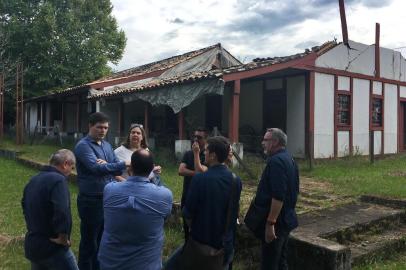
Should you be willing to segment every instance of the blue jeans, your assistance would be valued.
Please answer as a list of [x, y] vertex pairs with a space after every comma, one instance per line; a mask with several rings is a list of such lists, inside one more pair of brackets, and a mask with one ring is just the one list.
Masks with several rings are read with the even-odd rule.
[[266, 243], [263, 239], [262, 244], [262, 253], [261, 266], [261, 270], [287, 270], [288, 268], [287, 256], [288, 248], [288, 244], [289, 234], [283, 233], [278, 233], [277, 238], [270, 243]]
[[80, 270], [98, 270], [100, 269], [97, 257], [100, 242], [104, 227], [103, 204], [102, 196], [87, 196], [79, 193], [77, 201], [79, 216], [81, 220], [80, 229], [81, 238], [79, 248], [79, 254], [78, 265]]
[[78, 268], [75, 257], [71, 249], [65, 250], [67, 249], [61, 249], [61, 250], [57, 252], [49, 258], [38, 261], [31, 261], [31, 270], [78, 270]]
[[[182, 245], [175, 250], [169, 258], [164, 265], [163, 270], [177, 270], [176, 267], [184, 246], [185, 245]], [[226, 252], [225, 254], [224, 261], [224, 270], [231, 270], [232, 268], [232, 263], [234, 254], [234, 250], [233, 248], [230, 252]]]

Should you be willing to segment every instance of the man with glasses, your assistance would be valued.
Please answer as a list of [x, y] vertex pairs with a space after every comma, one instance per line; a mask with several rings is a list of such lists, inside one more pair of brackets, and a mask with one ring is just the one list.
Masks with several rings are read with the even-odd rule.
[[62, 149], [52, 155], [49, 162], [49, 166], [44, 166], [41, 170], [39, 174], [31, 178], [24, 190], [22, 202], [22, 206], [28, 232], [25, 237], [25, 255], [31, 262], [31, 269], [36, 270], [45, 269], [78, 270], [75, 257], [70, 248], [70, 235], [72, 227], [72, 221], [70, 203], [70, 195], [67, 183], [67, 176], [70, 175], [75, 165], [75, 156], [70, 150]]
[[[207, 143], [207, 139], [208, 135], [207, 129], [200, 127], [194, 131], [193, 139], [192, 150], [186, 152], [184, 155], [178, 170], [179, 175], [184, 177], [182, 197], [181, 198], [181, 208], [183, 208], [189, 189], [192, 178], [196, 173], [206, 171], [207, 167], [204, 165], [205, 161], [205, 155], [204, 151]], [[185, 236], [185, 240], [187, 240], [189, 233], [189, 228], [184, 219], [183, 225]]]
[[113, 181], [114, 176], [121, 175], [123, 170], [130, 165], [130, 161], [119, 161], [115, 155], [111, 146], [108, 142], [104, 140], [109, 127], [109, 119], [104, 113], [97, 112], [89, 115], [89, 131], [88, 135], [80, 140], [75, 147], [74, 151], [77, 161], [77, 179], [79, 190], [77, 201], [79, 216], [81, 220], [80, 228], [81, 238], [79, 248], [79, 256], [78, 265], [80, 270], [99, 270], [99, 264], [97, 256], [100, 241], [103, 231], [104, 220], [103, 213], [103, 192], [105, 185]]
[[290, 153], [285, 149], [287, 142], [287, 136], [282, 130], [275, 128], [271, 128], [266, 131], [262, 143], [265, 155], [268, 155], [267, 164], [264, 170], [257, 190], [256, 199], [255, 203], [262, 207], [268, 207], [269, 211], [264, 229], [266, 234], [262, 240], [262, 251], [261, 270], [281, 270], [288, 269], [287, 260], [287, 252], [289, 233], [298, 226], [295, 210], [299, 188], [299, 178], [298, 169]]

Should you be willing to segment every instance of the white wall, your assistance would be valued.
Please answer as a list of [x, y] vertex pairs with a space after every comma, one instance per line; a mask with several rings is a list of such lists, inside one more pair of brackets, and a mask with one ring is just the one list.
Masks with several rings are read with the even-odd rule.
[[374, 131], [374, 154], [377, 155], [381, 154], [382, 152], [382, 144], [381, 146], [382, 138], [382, 132], [380, 131]]
[[398, 123], [398, 108], [397, 89], [396, 85], [389, 84], [385, 84], [384, 109], [384, 153], [397, 153]]
[[[37, 105], [38, 104], [33, 102], [26, 105], [26, 109], [28, 113], [27, 117], [30, 118], [26, 120], [26, 124], [28, 125], [28, 124], [30, 125], [26, 127], [28, 130], [28, 132], [33, 133], [37, 124], [37, 120], [38, 122], [39, 120], [37, 117], [38, 113], [38, 109]], [[27, 109], [28, 107], [28, 111]]]
[[350, 147], [349, 142], [349, 138], [350, 134], [349, 131], [338, 131], [337, 134], [337, 153], [338, 157], [342, 157], [350, 155], [349, 154]]
[[305, 157], [305, 121], [306, 123], [305, 114], [305, 76], [299, 76], [297, 77], [291, 77], [287, 78], [287, 130], [288, 142], [287, 147], [290, 152], [296, 157]]
[[338, 77], [338, 90], [349, 91], [350, 91], [350, 79], [349, 77], [339, 76]]
[[[370, 45], [349, 41], [350, 49], [342, 43], [338, 45], [316, 59], [316, 66], [344, 70], [351, 72], [365, 74], [365, 75], [374, 76], [375, 66], [375, 48], [374, 44]], [[380, 69], [381, 77], [394, 80], [406, 81], [406, 61], [399, 52], [380, 47]]]
[[315, 73], [315, 88], [314, 121], [314, 158], [327, 158], [334, 155], [334, 76], [325, 74]]
[[353, 153], [356, 154], [365, 154], [365, 155], [369, 153], [369, 95], [369, 88], [370, 82], [367, 80], [357, 79], [353, 79]]
[[406, 98], [406, 87], [404, 86], [400, 86], [400, 91], [399, 96], [402, 98]]
[[376, 95], [382, 95], [382, 82], [374, 81], [373, 82], [373, 94]]

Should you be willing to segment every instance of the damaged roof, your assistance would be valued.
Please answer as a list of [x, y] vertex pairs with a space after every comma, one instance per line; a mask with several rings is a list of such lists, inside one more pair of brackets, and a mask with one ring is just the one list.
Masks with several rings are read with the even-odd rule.
[[[112, 81], [112, 86], [104, 90], [91, 90], [89, 94], [89, 99], [95, 99], [103, 97], [108, 97], [151, 89], [160, 88], [173, 85], [189, 83], [216, 78], [221, 80], [223, 75], [230, 74], [283, 63], [302, 58], [310, 54], [315, 53], [319, 56], [338, 45], [337, 41], [329, 41], [324, 44], [307, 49], [304, 52], [288, 56], [278, 57], [256, 58], [251, 62], [243, 64], [222, 47], [220, 43], [211, 46], [144, 65], [121, 71], [95, 81], [78, 86], [73, 87], [44, 96], [35, 98], [36, 99], [54, 96], [67, 95], [73, 95], [86, 89], [87, 90], [91, 88], [92, 84]], [[218, 53], [221, 52], [224, 61], [229, 61], [224, 65], [213, 65], [209, 62], [205, 64], [204, 68], [196, 69], [188, 68], [188, 63], [201, 61], [205, 61], [208, 55], [213, 57], [210, 51]], [[161, 75], [154, 77], [146, 77], [146, 79], [140, 79], [121, 84], [113, 84], [118, 79], [148, 74], [157, 71], [162, 71]], [[186, 66], [185, 70], [178, 70], [181, 66]]]
[[91, 99], [95, 99], [103, 97], [108, 97], [156, 88], [160, 88], [172, 85], [181, 84], [215, 78], [222, 79], [223, 75], [228, 74], [245, 71], [272, 65], [283, 63], [302, 58], [310, 54], [315, 53], [319, 56], [339, 44], [335, 41], [330, 41], [318, 46], [313, 47], [310, 49], [306, 49], [303, 53], [282, 57], [255, 58], [251, 63], [236, 65], [221, 69], [212, 69], [198, 72], [194, 71], [178, 74], [175, 76], [168, 78], [163, 78], [157, 77], [151, 80], [141, 81], [137, 84], [132, 86], [118, 88], [114, 89], [114, 88], [109, 91], [92, 91], [93, 93], [88, 97]]

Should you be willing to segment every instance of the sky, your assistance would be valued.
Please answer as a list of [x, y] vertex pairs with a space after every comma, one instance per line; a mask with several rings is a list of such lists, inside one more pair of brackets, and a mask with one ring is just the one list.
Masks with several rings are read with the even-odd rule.
[[[307, 48], [332, 40], [342, 41], [341, 25], [338, 0], [176, 0], [111, 0], [113, 7], [113, 15], [116, 19], [120, 29], [124, 30], [127, 38], [127, 43], [122, 60], [116, 65], [110, 65], [117, 71], [134, 67], [209, 46], [219, 43], [239, 60], [246, 63], [257, 57], [265, 57], [284, 56], [302, 52]], [[366, 44], [375, 44], [375, 22], [380, 23], [380, 46], [392, 49], [406, 47], [406, 37], [405, 33], [406, 17], [404, 13], [406, 6], [406, 0], [345, 0], [349, 39]], [[398, 49], [406, 57], [406, 48]]]

